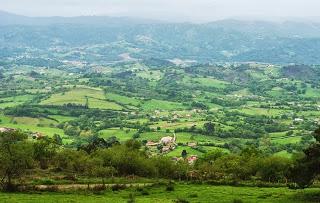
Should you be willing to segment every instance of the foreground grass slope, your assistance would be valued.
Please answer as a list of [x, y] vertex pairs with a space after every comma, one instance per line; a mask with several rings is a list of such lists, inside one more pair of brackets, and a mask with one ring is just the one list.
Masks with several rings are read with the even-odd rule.
[[309, 197], [314, 197], [314, 194], [320, 190], [316, 189], [308, 189], [304, 191], [292, 190], [285, 188], [268, 188], [246, 187], [218, 186], [201, 185], [177, 184], [174, 191], [166, 191], [165, 186], [148, 187], [143, 189], [144, 193], [134, 188], [113, 192], [110, 189], [103, 193], [96, 194], [88, 192], [79, 192], [75, 193], [71, 192], [65, 193], [34, 193], [30, 194], [24, 193], [9, 193], [0, 193], [0, 202], [21, 203], [32, 203], [37, 202], [41, 203], [66, 202], [76, 202], [99, 203], [105, 202], [122, 203], [128, 202], [131, 193], [134, 197], [135, 201], [139, 203], [156, 203], [161, 202], [166, 203], [179, 202], [198, 202], [229, 203], [237, 201], [240, 202], [260, 202], [271, 203], [275, 202], [282, 203], [296, 202], [294, 203], [311, 202], [317, 202], [317, 200]]

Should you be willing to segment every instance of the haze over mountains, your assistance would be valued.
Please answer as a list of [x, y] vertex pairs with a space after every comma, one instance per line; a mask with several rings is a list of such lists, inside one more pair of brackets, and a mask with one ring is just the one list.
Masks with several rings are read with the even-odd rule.
[[[289, 63], [320, 64], [320, 23], [302, 21], [298, 22], [290, 21], [278, 23], [261, 21], [225, 20], [202, 24], [182, 23], [172, 23], [143, 19], [107, 17], [101, 16], [61, 17], [27, 17], [0, 11], [0, 57], [10, 57], [28, 53], [29, 57], [31, 48], [38, 56], [50, 50], [57, 49], [71, 52], [78, 51], [81, 46], [80, 59], [88, 61], [95, 61], [99, 63], [107, 63], [122, 60], [125, 53], [128, 59], [145, 59], [152, 58], [167, 60], [178, 58], [182, 60], [193, 60], [199, 62], [243, 62], [252, 61], [272, 63]], [[70, 53], [66, 59], [70, 59]]]

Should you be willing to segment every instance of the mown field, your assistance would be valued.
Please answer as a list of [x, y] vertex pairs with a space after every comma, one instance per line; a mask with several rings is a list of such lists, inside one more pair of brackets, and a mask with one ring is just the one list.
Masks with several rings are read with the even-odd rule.
[[111, 102], [107, 101], [103, 91], [101, 89], [84, 87], [80, 87], [78, 88], [74, 88], [66, 92], [51, 95], [51, 97], [41, 102], [40, 104], [45, 105], [65, 105], [70, 103], [72, 104], [85, 105], [87, 101], [89, 108], [107, 109], [120, 110], [123, 108], [121, 106], [113, 102]]
[[291, 190], [283, 187], [279, 188], [238, 187], [226, 186], [197, 185], [179, 184], [174, 186], [174, 191], [166, 191], [165, 186], [147, 187], [140, 191], [135, 188], [127, 189], [120, 191], [113, 192], [110, 190], [96, 194], [88, 192], [83, 192], [79, 191], [76, 193], [72, 192], [60, 193], [55, 192], [51, 193], [47, 192], [33, 193], [0, 193], [0, 201], [6, 203], [47, 203], [62, 202], [67, 203], [72, 202], [76, 203], [80, 202], [93, 203], [100, 203], [104, 202], [121, 203], [129, 202], [129, 196], [133, 196], [136, 203], [156, 203], [161, 202], [165, 203], [180, 202], [196, 202], [219, 203], [246, 202], [251, 203], [255, 202], [268, 203], [292, 203], [317, 202], [316, 195], [320, 193], [319, 189], [308, 189], [303, 191], [299, 190]]

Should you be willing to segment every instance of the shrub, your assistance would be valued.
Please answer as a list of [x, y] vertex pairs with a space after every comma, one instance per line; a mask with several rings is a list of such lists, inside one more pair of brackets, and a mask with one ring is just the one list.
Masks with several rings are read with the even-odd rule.
[[145, 195], [143, 196], [148, 195], [150, 194], [146, 189], [142, 187], [138, 187], [136, 190], [142, 194], [140, 195]]
[[135, 203], [135, 198], [133, 194], [131, 193], [129, 194], [129, 198], [127, 202], [128, 203]]
[[112, 191], [116, 191], [123, 190], [127, 188], [126, 185], [122, 184], [116, 184], [111, 187]]
[[233, 203], [242, 203], [244, 202], [240, 199], [235, 199], [234, 198]]
[[184, 199], [179, 198], [174, 202], [179, 203], [189, 203], [189, 201]]
[[58, 192], [59, 191], [59, 187], [55, 185], [51, 185], [53, 186], [49, 186], [44, 189], [45, 191], [50, 192]]
[[198, 194], [194, 193], [192, 194], [190, 194], [189, 197], [192, 198], [197, 198], [198, 196]]
[[147, 190], [143, 190], [141, 191], [141, 195], [142, 195], [146, 196], [150, 194]]
[[66, 175], [68, 176], [64, 176], [63, 179], [64, 180], [77, 181], [77, 179], [75, 175]]
[[43, 179], [45, 180], [40, 180], [39, 182], [44, 185], [54, 185], [54, 181], [51, 179]]
[[102, 191], [106, 190], [106, 186], [104, 185], [95, 185], [92, 189], [92, 191]]
[[174, 191], [174, 184], [171, 180], [167, 185], [166, 187], [166, 191]]

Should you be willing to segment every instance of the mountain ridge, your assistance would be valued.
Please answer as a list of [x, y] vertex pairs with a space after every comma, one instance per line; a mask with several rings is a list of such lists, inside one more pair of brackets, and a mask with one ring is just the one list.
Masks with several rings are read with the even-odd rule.
[[[46, 51], [61, 46], [71, 51], [84, 46], [88, 49], [85, 55], [92, 55], [89, 60], [107, 60], [100, 57], [111, 58], [118, 60], [120, 55], [129, 54], [132, 58], [141, 59], [155, 58], [168, 60], [178, 58], [184, 60], [193, 60], [201, 62], [234, 62], [251, 61], [271, 63], [295, 63], [320, 64], [320, 23], [285, 22], [280, 23], [257, 21], [222, 20], [204, 24], [182, 23], [169, 23], [137, 19], [94, 16], [90, 17], [54, 17], [42, 18], [27, 17], [1, 12], [0, 17], [0, 55], [7, 55], [7, 50], [21, 49], [21, 47], [33, 49], [35, 48]], [[89, 48], [98, 44], [106, 47], [93, 50]], [[109, 55], [105, 56], [107, 51]]]

